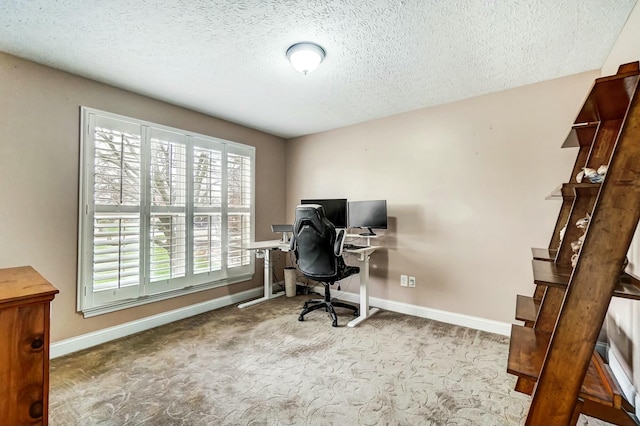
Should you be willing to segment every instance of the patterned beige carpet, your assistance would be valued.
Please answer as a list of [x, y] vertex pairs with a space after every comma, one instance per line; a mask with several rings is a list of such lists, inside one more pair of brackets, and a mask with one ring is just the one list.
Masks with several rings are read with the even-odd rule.
[[[339, 309], [339, 328], [333, 328], [326, 313], [319, 311], [309, 314], [303, 323], [296, 319], [308, 295], [291, 298], [282, 298], [241, 310], [233, 306], [207, 313], [53, 360], [51, 366], [50, 425], [443, 425], [522, 425], [530, 398], [512, 390], [516, 379], [505, 372], [509, 340], [505, 337], [383, 310], [354, 329], [344, 326], [353, 316]], [[582, 416], [579, 425], [604, 424]]]

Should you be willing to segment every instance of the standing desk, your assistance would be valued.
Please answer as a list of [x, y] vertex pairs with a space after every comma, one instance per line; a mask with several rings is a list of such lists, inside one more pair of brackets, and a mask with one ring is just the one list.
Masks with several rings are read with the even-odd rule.
[[379, 311], [379, 308], [369, 308], [369, 278], [370, 258], [371, 254], [382, 247], [380, 246], [368, 246], [363, 248], [353, 249], [344, 249], [343, 252], [348, 254], [357, 256], [358, 265], [360, 269], [359, 275], [360, 281], [360, 286], [359, 290], [360, 296], [360, 315], [347, 324], [350, 327], [354, 327], [374, 314]]
[[238, 305], [239, 308], [243, 308], [264, 302], [281, 296], [285, 294], [285, 292], [272, 293], [271, 259], [271, 250], [280, 249], [284, 251], [288, 251], [290, 245], [280, 240], [268, 240], [270, 241], [252, 242], [241, 247], [243, 249], [255, 251], [258, 257], [264, 255], [264, 293], [262, 297], [257, 299], [242, 303]]
[[[359, 292], [360, 298], [359, 316], [347, 324], [350, 327], [354, 327], [374, 314], [379, 311], [379, 308], [369, 308], [369, 278], [370, 258], [371, 254], [383, 246], [368, 246], [356, 249], [344, 249], [343, 253], [350, 255], [356, 256], [360, 270], [359, 274], [360, 282]], [[260, 298], [239, 304], [238, 308], [245, 308], [257, 304], [282, 296], [285, 292], [272, 293], [271, 258], [271, 251], [276, 250], [289, 251], [289, 243], [285, 243], [281, 240], [268, 240], [270, 241], [252, 242], [240, 248], [255, 251], [258, 256], [264, 255], [264, 295]], [[348, 237], [357, 237], [349, 234]]]

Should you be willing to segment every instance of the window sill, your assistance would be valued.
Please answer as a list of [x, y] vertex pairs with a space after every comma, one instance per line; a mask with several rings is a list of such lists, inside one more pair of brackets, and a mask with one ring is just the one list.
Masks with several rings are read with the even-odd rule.
[[247, 274], [216, 282], [192, 286], [181, 289], [164, 292], [132, 299], [128, 299], [94, 307], [85, 308], [81, 310], [84, 318], [88, 318], [118, 311], [160, 301], [211, 289], [222, 287], [249, 280], [253, 278], [254, 274]]

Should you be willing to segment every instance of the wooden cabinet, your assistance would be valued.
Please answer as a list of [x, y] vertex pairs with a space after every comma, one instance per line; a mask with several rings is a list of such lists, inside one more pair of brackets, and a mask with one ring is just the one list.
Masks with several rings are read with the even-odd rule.
[[0, 269], [0, 425], [48, 425], [49, 361], [49, 340], [50, 304], [58, 290], [31, 267]]
[[[516, 319], [524, 322], [524, 326], [512, 326], [507, 372], [517, 376], [516, 390], [532, 395], [526, 425], [575, 425], [580, 412], [615, 424], [635, 426], [634, 408], [624, 397], [608, 366], [594, 349], [612, 297], [640, 299], [640, 281], [623, 272], [627, 253], [640, 217], [640, 65], [636, 62], [621, 66], [616, 75], [597, 79], [576, 120], [563, 147], [578, 147], [577, 157], [568, 182], [563, 184], [552, 195], [563, 200], [548, 248], [533, 250], [532, 269], [535, 288], [532, 296], [519, 295], [516, 304]], [[602, 166], [608, 167], [604, 179], [584, 177], [580, 183], [576, 177], [585, 168], [596, 170]]]

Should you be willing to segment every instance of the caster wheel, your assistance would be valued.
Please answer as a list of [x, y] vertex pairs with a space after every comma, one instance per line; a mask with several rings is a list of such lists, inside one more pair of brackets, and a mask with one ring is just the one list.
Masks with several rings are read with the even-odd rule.
[[298, 321], [304, 321], [304, 318], [301, 314], [298, 318]]
[[332, 324], [333, 327], [338, 327], [338, 325], [337, 321], [333, 321]]

